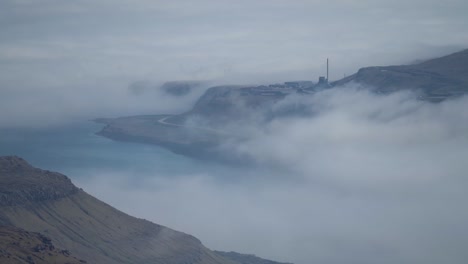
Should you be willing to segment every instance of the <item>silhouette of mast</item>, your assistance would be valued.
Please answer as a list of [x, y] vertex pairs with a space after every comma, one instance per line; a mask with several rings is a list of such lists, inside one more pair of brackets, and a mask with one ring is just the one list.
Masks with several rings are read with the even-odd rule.
[[327, 75], [326, 80], [328, 84], [329, 76], [329, 60], [327, 57], [327, 73], [326, 77]]

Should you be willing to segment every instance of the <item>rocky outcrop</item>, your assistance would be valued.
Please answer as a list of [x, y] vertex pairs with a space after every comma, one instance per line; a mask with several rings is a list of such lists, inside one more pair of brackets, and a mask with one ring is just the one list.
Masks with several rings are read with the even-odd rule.
[[39, 264], [55, 263], [58, 264], [82, 264], [87, 262], [74, 257], [69, 250], [56, 248], [51, 239], [39, 233], [26, 231], [26, 230], [18, 228], [5, 226], [0, 226], [0, 263], [6, 264], [13, 263], [18, 264], [23, 263], [32, 264], [30, 263]]
[[11, 156], [0, 157], [0, 206], [11, 206], [50, 200], [57, 200], [76, 193], [79, 189], [73, 185], [69, 178], [59, 173], [38, 169], [33, 167], [20, 157]]

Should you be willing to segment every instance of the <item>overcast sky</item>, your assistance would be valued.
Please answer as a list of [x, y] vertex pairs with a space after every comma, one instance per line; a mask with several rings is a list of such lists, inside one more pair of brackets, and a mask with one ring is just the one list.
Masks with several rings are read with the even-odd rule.
[[[125, 101], [122, 91], [132, 82], [142, 80], [161, 82], [173, 80], [215, 80], [228, 83], [267, 83], [298, 79], [316, 80], [319, 75], [324, 75], [326, 57], [331, 59], [330, 79], [337, 79], [353, 73], [362, 66], [397, 64], [442, 55], [465, 48], [468, 41], [468, 2], [461, 0], [437, 1], [433, 0], [391, 1], [362, 0], [294, 1], [265, 0], [245, 1], [210, 0], [188, 1], [170, 1], [82, 0], [72, 1], [50, 0], [2, 0], [0, 4], [0, 94], [4, 101], [18, 103], [18, 109], [2, 107], [2, 112], [16, 112], [29, 105], [36, 106], [35, 119], [42, 119], [61, 111], [61, 117], [55, 116], [56, 121], [84, 110], [88, 116], [98, 112], [112, 112]], [[164, 107], [152, 109], [149, 103], [127, 104], [125, 108], [136, 112], [163, 111]]]
[[251, 77], [259, 74], [284, 79], [296, 78], [313, 79], [324, 72], [324, 61], [329, 56], [332, 62], [332, 79], [340, 78], [344, 74], [351, 74], [363, 65], [404, 63], [461, 49], [468, 43], [468, 20], [466, 16], [467, 2], [462, 0], [437, 1], [433, 0], [391, 1], [360, 0], [300, 1], [257, 0], [251, 1], [202, 0], [198, 1], [144, 1], [106, 0], [96, 1], [86, 0], [70, 1], [48, 0], [43, 1], [23, 0], [5, 0], [0, 3], [0, 59], [2, 63], [2, 81], [14, 81], [31, 75], [42, 84], [50, 85], [110, 78], [205, 79], [228, 77]]

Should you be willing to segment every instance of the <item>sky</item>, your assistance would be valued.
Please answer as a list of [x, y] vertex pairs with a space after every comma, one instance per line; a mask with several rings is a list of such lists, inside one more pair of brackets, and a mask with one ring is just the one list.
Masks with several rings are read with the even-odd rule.
[[[322, 92], [300, 103], [314, 106], [318, 116], [280, 119], [261, 127], [253, 125], [244, 129], [246, 141], [232, 145], [228, 141], [223, 148], [248, 156], [260, 166], [252, 171], [226, 167], [223, 176], [248, 175], [234, 182], [223, 182], [218, 174], [209, 172], [174, 178], [157, 171], [136, 175], [122, 170], [96, 171], [78, 184], [88, 192], [126, 212], [197, 236], [210, 248], [244, 252], [298, 264], [313, 263], [337, 264], [342, 263], [464, 263], [468, 257], [466, 252], [468, 224], [466, 184], [468, 146], [466, 97], [435, 104], [418, 101], [410, 93], [398, 93], [383, 98], [352, 87]], [[365, 0], [292, 1], [266, 0], [245, 1], [209, 0], [190, 1], [58, 0], [2, 0], [0, 4], [0, 128], [50, 128], [79, 120], [137, 114], [179, 113], [190, 109], [205, 87], [183, 97], [174, 98], [155, 89], [137, 95], [129, 89], [136, 83], [143, 82], [155, 87], [167, 81], [184, 80], [200, 80], [218, 84], [249, 84], [272, 83], [293, 80], [314, 80], [325, 73], [326, 57], [331, 59], [331, 80], [336, 80], [365, 66], [402, 64], [439, 56], [465, 49], [468, 42], [468, 2], [463, 0], [436, 1], [432, 0], [393, 1]], [[283, 104], [296, 103], [297, 98], [291, 96]], [[129, 184], [137, 175], [141, 179], [138, 185]]]
[[468, 37], [467, 2], [462, 0], [437, 1], [433, 0], [394, 1], [348, 0], [314, 1], [310, 0], [284, 1], [277, 0], [235, 1], [220, 0], [174, 1], [79, 0], [75, 1], [45, 0], [3, 0], [0, 4], [0, 120], [3, 126], [53, 125], [77, 117], [91, 117], [99, 114], [111, 116], [152, 112], [157, 113], [173, 113], [188, 110], [196, 98], [188, 98], [183, 104], [155, 102], [151, 96], [136, 99], [128, 96], [128, 85], [140, 81], [149, 81], [156, 84], [177, 80], [208, 80], [223, 84], [245, 84], [272, 83], [293, 80], [317, 80], [318, 76], [325, 75], [326, 58], [330, 58], [330, 81], [353, 73], [363, 66], [401, 64], [443, 55], [466, 48]]

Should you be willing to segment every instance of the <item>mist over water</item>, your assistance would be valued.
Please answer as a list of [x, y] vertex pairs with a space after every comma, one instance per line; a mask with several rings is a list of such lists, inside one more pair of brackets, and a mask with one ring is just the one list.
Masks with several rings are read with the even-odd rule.
[[155, 171], [176, 176], [180, 174], [185, 174], [188, 170], [193, 171], [203, 169], [204, 164], [192, 159], [178, 155], [156, 146], [125, 142], [118, 142], [95, 135], [104, 125], [85, 120], [74, 120], [74, 124], [48, 128], [26, 129], [28, 128], [0, 129], [0, 155], [17, 155], [25, 158], [32, 164], [41, 168], [55, 170], [67, 174], [75, 180], [85, 177], [91, 177], [90, 173], [101, 170], [132, 171], [136, 173], [154, 172]]
[[410, 92], [381, 96], [350, 86], [321, 92], [311, 97], [287, 98], [283, 104], [303, 104], [311, 108], [308, 115], [297, 117], [284, 117], [259, 126], [254, 123], [242, 123], [243, 140], [234, 144], [229, 140], [221, 147], [225, 150], [244, 155], [255, 161], [255, 166], [234, 166], [195, 160], [175, 154], [155, 146], [116, 142], [94, 135], [100, 126], [89, 122], [51, 130], [19, 130], [8, 133], [2, 130], [0, 154], [18, 154], [31, 161], [33, 165], [66, 173], [77, 185], [93, 195], [127, 213], [195, 235], [212, 249], [233, 250], [296, 263], [439, 263], [443, 261], [462, 263], [467, 258], [465, 247], [468, 243], [468, 216], [465, 203], [468, 195], [464, 187], [468, 182], [466, 175], [468, 150], [466, 97], [435, 104], [419, 101]]

